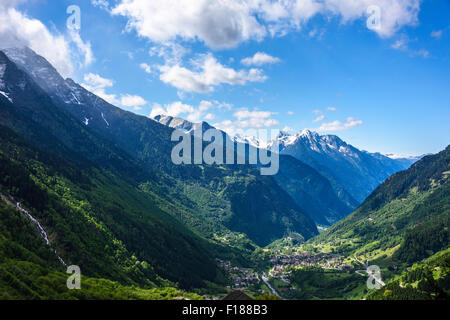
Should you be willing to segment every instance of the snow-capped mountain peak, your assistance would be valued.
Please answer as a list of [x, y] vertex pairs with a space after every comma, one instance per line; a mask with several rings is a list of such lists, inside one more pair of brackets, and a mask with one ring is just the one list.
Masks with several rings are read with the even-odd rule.
[[112, 112], [115, 112], [114, 107], [99, 97], [85, 89], [70, 78], [64, 79], [52, 65], [44, 58], [36, 53], [28, 47], [22, 47], [18, 48], [12, 48], [1, 51], [20, 69], [26, 73], [56, 102], [71, 111], [75, 110], [74, 113], [80, 121], [86, 125], [93, 126], [100, 126], [108, 130], [113, 124], [109, 121]]
[[31, 49], [27, 47], [20, 48], [11, 48], [3, 50], [10, 60], [14, 62], [19, 68], [26, 72], [48, 93], [52, 96], [60, 99], [67, 104], [82, 104], [83, 96], [80, 92], [79, 87], [72, 79], [64, 79], [52, 65], [44, 58], [36, 53]]
[[181, 118], [164, 115], [156, 115], [153, 119], [158, 122], [164, 125], [175, 129], [179, 129], [184, 131], [187, 133], [195, 134], [202, 133], [209, 129], [214, 128], [206, 122], [193, 123], [187, 120]]
[[257, 137], [253, 136], [244, 136], [238, 133], [231, 139], [235, 142], [240, 143], [247, 144], [256, 148], [260, 148], [265, 149], [268, 147], [268, 143], [262, 140]]
[[308, 129], [305, 129], [301, 131], [296, 135], [306, 137], [316, 137], [320, 135], [316, 132], [314, 132]]
[[[181, 118], [164, 115], [156, 115], [153, 119], [158, 122], [164, 125], [175, 129], [179, 129], [191, 134], [203, 133], [209, 129], [216, 129], [206, 122], [193, 123], [187, 120]], [[267, 148], [268, 144], [264, 141], [254, 136], [245, 136], [237, 133], [233, 136], [231, 136], [226, 133], [222, 131], [225, 134], [234, 142], [243, 144], [247, 144], [254, 147], [259, 148]]]
[[269, 144], [269, 146], [273, 144], [276, 139], [280, 145], [280, 151], [291, 146], [299, 145], [303, 145], [309, 149], [319, 153], [325, 153], [337, 151], [342, 152], [347, 154], [351, 151], [345, 143], [341, 139], [336, 136], [330, 135], [326, 135], [322, 136], [318, 133], [307, 129], [305, 129], [295, 134], [292, 134], [288, 132], [281, 131], [279, 135], [273, 140]]
[[27, 47], [22, 47], [18, 48], [11, 48], [3, 50], [10, 60], [14, 62], [18, 67], [25, 71], [47, 91], [52, 91], [56, 90], [58, 86], [64, 85], [64, 80], [53, 66], [44, 58], [35, 53], [33, 50]]

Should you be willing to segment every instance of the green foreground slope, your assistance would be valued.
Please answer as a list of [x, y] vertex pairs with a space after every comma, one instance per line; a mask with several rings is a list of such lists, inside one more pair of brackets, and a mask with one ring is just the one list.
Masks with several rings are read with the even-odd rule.
[[208, 242], [188, 230], [175, 219], [157, 208], [149, 196], [113, 174], [88, 165], [83, 168], [67, 159], [62, 159], [55, 155], [36, 149], [25, 142], [7, 128], [2, 127], [0, 131], [0, 187], [3, 194], [14, 197], [15, 201], [20, 202], [46, 229], [50, 239], [59, 255], [69, 264], [79, 265], [87, 276], [108, 278], [126, 284], [137, 284], [144, 286], [164, 285], [165, 282], [159, 276], [181, 284], [185, 287], [200, 287], [205, 280], [214, 281], [218, 272]]
[[[30, 220], [12, 206], [6, 203], [4, 198], [0, 203], [0, 300], [9, 299], [128, 299], [158, 300], [171, 299], [177, 297], [183, 297], [187, 299], [201, 299], [198, 295], [187, 293], [173, 287], [163, 287], [149, 286], [146, 290], [133, 286], [127, 286], [112, 280], [91, 278], [82, 276], [81, 282], [82, 286], [81, 290], [68, 290], [66, 282], [69, 275], [65, 273], [65, 269], [57, 259], [55, 254], [40, 235]], [[167, 286], [172, 285], [166, 281]]]

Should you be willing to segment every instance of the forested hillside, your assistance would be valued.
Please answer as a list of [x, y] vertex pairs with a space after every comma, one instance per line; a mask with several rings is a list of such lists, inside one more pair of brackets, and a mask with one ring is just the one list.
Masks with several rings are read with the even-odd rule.
[[[214, 280], [216, 276], [216, 266], [209, 253], [207, 242], [189, 231], [172, 217], [164, 213], [154, 205], [152, 199], [128, 183], [109, 172], [105, 172], [87, 164], [83, 169], [68, 160], [33, 148], [6, 128], [2, 127], [0, 131], [0, 156], [2, 175], [1, 185], [5, 197], [9, 195], [29, 209], [47, 230], [57, 251], [67, 263], [82, 266], [85, 275], [112, 279], [126, 283], [152, 284], [159, 281], [156, 273], [189, 287], [199, 285], [206, 279]], [[202, 271], [202, 276], [198, 275], [198, 270]]]
[[368, 299], [377, 300], [448, 300], [450, 293], [450, 248], [437, 253], [424, 261], [420, 263], [414, 264], [411, 268], [395, 278], [382, 288], [368, 295]]
[[328, 243], [339, 252], [350, 254], [366, 259], [372, 259], [391, 255], [399, 261], [412, 263], [420, 260], [448, 247], [450, 206], [450, 146], [438, 154], [425, 157], [407, 170], [393, 175], [377, 188], [355, 212], [313, 240], [314, 243]]

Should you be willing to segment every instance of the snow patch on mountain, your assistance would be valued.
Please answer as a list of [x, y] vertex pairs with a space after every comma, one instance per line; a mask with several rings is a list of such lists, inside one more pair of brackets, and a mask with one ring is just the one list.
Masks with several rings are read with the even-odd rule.
[[0, 94], [7, 98], [12, 104], [13, 102], [13, 101], [6, 92], [0, 91]]
[[201, 135], [204, 132], [209, 129], [215, 129], [206, 122], [194, 123], [181, 118], [164, 115], [157, 115], [152, 119], [166, 126], [176, 129], [182, 130], [189, 134], [193, 134], [197, 136]]
[[266, 149], [268, 147], [268, 143], [262, 140], [257, 137], [253, 136], [245, 136], [238, 134], [236, 134], [232, 139], [232, 141], [239, 143], [247, 144], [256, 148]]
[[[156, 115], [153, 119], [158, 122], [164, 125], [175, 129], [182, 130], [187, 134], [192, 134], [196, 136], [199, 136], [209, 129], [217, 129], [206, 122], [194, 123], [187, 120], [181, 118], [164, 115]], [[219, 130], [234, 142], [243, 144], [247, 144], [254, 147], [264, 149], [268, 146], [266, 142], [254, 136], [245, 136], [238, 134], [232, 137], [223, 131]]]
[[4, 86], [4, 82], [3, 79], [6, 68], [6, 64], [0, 64], [0, 88], [3, 89], [5, 85]]
[[103, 113], [101, 113], [102, 119], [104, 120], [108, 127], [110, 126], [109, 122], [106, 120]]
[[64, 85], [64, 80], [53, 66], [44, 58], [36, 54], [34, 51], [27, 47], [21, 48], [11, 48], [3, 50], [10, 60], [14, 62], [19, 68], [26, 72], [47, 91], [56, 91], [58, 87]]
[[417, 161], [424, 157], [424, 156], [428, 155], [428, 154], [416, 156], [412, 155], [408, 155], [392, 154], [384, 154], [384, 156], [388, 157], [395, 160], [402, 159], [407, 159], [413, 161]]
[[324, 135], [322, 136], [316, 132], [306, 129], [294, 134], [283, 131], [280, 131], [279, 135], [274, 139], [268, 143], [268, 147], [272, 146], [276, 140], [280, 146], [280, 152], [286, 148], [293, 147], [300, 144], [317, 153], [332, 154], [337, 152], [347, 157], [358, 157], [358, 155], [354, 148], [347, 144], [338, 137], [333, 135]]
[[45, 91], [53, 97], [57, 97], [65, 103], [68, 104], [75, 104], [79, 105], [83, 104], [82, 95], [77, 85], [70, 79], [65, 80], [51, 64], [44, 58], [35, 53], [34, 51], [26, 47], [22, 48], [15, 48], [5, 49], [4, 52], [8, 57], [12, 61], [21, 69], [31, 76], [33, 80], [39, 84]]

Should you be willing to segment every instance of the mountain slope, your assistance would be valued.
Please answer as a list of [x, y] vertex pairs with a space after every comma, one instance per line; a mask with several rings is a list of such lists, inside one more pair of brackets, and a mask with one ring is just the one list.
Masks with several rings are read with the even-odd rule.
[[201, 285], [203, 279], [215, 280], [216, 265], [208, 255], [212, 254], [207, 243], [188, 231], [173, 218], [159, 210], [154, 204], [154, 200], [113, 174], [88, 165], [81, 167], [67, 159], [35, 149], [4, 127], [0, 127], [0, 158], [2, 179], [0, 186], [4, 193], [15, 198], [17, 202], [21, 202], [45, 228], [57, 252], [67, 263], [80, 265], [87, 276], [103, 277], [128, 284], [152, 285], [153, 282], [159, 283], [156, 273], [188, 287]]
[[[56, 238], [65, 261], [82, 265], [87, 275], [101, 276], [120, 281], [132, 277], [124, 271], [143, 273], [126, 263], [134, 264], [133, 259], [155, 268], [158, 274], [187, 286], [200, 286], [204, 279], [214, 280], [217, 269], [207, 242], [194, 234], [174, 218], [157, 207], [158, 197], [146, 195], [138, 189], [140, 181], [151, 181], [153, 175], [129, 155], [109, 141], [89, 131], [68, 113], [54, 105], [50, 98], [25, 74], [19, 70], [0, 51], [0, 64], [5, 66], [2, 77], [3, 91], [7, 91], [12, 101], [0, 97], [0, 123], [12, 129], [15, 133], [1, 125], [2, 184], [11, 195], [24, 201]], [[144, 273], [133, 281], [144, 285], [151, 277]], [[30, 191], [26, 188], [35, 185]]]
[[305, 130], [295, 135], [291, 135], [282, 131], [276, 140], [280, 143], [280, 153], [290, 155], [309, 165], [315, 169], [329, 180], [338, 194], [346, 197], [351, 204], [352, 199], [344, 195], [347, 191], [354, 199], [360, 203], [381, 183], [393, 173], [406, 169], [406, 168], [414, 162], [398, 161], [394, 160], [380, 154], [372, 154], [358, 149], [346, 143], [336, 136], [330, 135], [326, 135], [322, 136], [314, 132]]
[[355, 203], [350, 204], [345, 202], [337, 195], [330, 182], [324, 177], [311, 167], [296, 159], [290, 156], [284, 155], [280, 155], [280, 170], [274, 177], [277, 182], [294, 200], [297, 204], [305, 210], [318, 225], [329, 226], [345, 217], [357, 207]]
[[[288, 155], [280, 155], [280, 165], [279, 172], [273, 177], [279, 186], [290, 195], [293, 200], [318, 224], [328, 226], [340, 220], [356, 208], [356, 201], [348, 203], [342, 199], [336, 194], [328, 180], [321, 175], [314, 169], [308, 165]], [[198, 134], [214, 127], [205, 122], [199, 123], [193, 123], [183, 119], [169, 116], [160, 115], [155, 117], [157, 121], [172, 128], [183, 130], [189, 134]], [[227, 137], [235, 143], [235, 150], [239, 150], [238, 145], [245, 145], [246, 155], [240, 155], [248, 159], [249, 150], [256, 148], [262, 144], [255, 139], [251, 140], [233, 137]], [[226, 132], [222, 132], [223, 136], [227, 136]], [[347, 199], [352, 199], [349, 195]]]
[[450, 248], [437, 253], [420, 263], [415, 264], [410, 268], [397, 276], [384, 287], [369, 294], [367, 298], [371, 300], [448, 300], [450, 296]]
[[[82, 290], [67, 290], [66, 284], [67, 274], [61, 264], [56, 258], [55, 254], [46, 243], [30, 220], [14, 207], [15, 206], [3, 195], [0, 204], [0, 299], [4, 300], [19, 299], [50, 299], [54, 300], [69, 299], [143, 299], [160, 300], [183, 296], [190, 299], [199, 299], [200, 297], [194, 294], [188, 294], [174, 288], [163, 288], [139, 289], [121, 284], [117, 282], [104, 279], [89, 278], [82, 275]], [[167, 281], [164, 285], [171, 285]]]
[[450, 216], [450, 146], [438, 154], [425, 157], [406, 170], [393, 175], [377, 188], [355, 212], [313, 240], [314, 243], [329, 244], [339, 252], [371, 260], [377, 258], [390, 256], [397, 261], [411, 263], [419, 261], [435, 253], [448, 247], [450, 236], [449, 232]]

